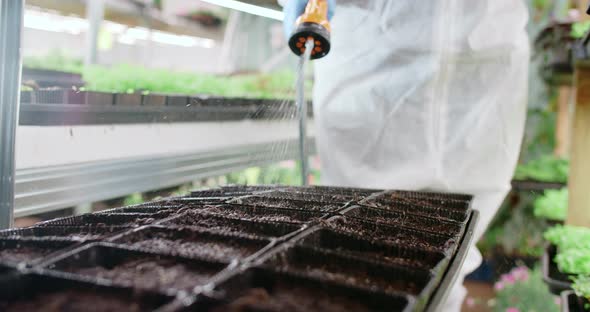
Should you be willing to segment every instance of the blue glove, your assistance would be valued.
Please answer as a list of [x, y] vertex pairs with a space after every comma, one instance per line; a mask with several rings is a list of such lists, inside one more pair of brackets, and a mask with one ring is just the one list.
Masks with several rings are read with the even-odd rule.
[[[295, 23], [298, 17], [304, 13], [308, 0], [288, 0], [286, 4], [283, 9], [284, 14], [284, 18], [283, 25], [285, 37], [288, 40], [292, 33], [294, 29]], [[334, 14], [336, 4], [336, 0], [328, 0], [328, 19], [331, 20]]]

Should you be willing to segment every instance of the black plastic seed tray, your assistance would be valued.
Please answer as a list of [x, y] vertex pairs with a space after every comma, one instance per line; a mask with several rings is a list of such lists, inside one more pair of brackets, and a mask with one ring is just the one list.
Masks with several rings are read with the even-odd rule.
[[450, 194], [446, 193], [426, 192], [407, 191], [401, 190], [396, 190], [392, 191], [388, 191], [378, 196], [388, 198], [397, 198], [401, 197], [404, 198], [427, 199], [436, 199], [446, 201], [450, 200], [453, 201], [461, 201], [468, 202], [473, 199], [473, 195], [461, 194]]
[[225, 186], [220, 188], [210, 189], [195, 191], [191, 192], [190, 197], [232, 197], [250, 195], [261, 192], [274, 190], [278, 187], [270, 186]]
[[263, 197], [270, 197], [276, 199], [281, 199], [303, 201], [308, 201], [316, 203], [321, 203], [334, 204], [332, 203], [346, 204], [350, 202], [354, 202], [359, 201], [366, 197], [360, 196], [345, 195], [335, 194], [327, 194], [308, 192], [277, 191], [276, 191], [257, 195]]
[[431, 278], [430, 270], [415, 268], [401, 267], [394, 265], [385, 265], [367, 260], [363, 261], [333, 252], [329, 252], [302, 246], [294, 246], [274, 255], [265, 263], [276, 270], [295, 273], [299, 275], [333, 282], [358, 288], [394, 294], [402, 293], [416, 295], [425, 290]]
[[537, 191], [541, 192], [545, 190], [557, 189], [561, 189], [567, 186], [566, 183], [558, 182], [544, 182], [532, 180], [513, 180], [511, 183], [513, 190], [518, 191]]
[[99, 240], [123, 231], [130, 229], [130, 227], [112, 226], [46, 226], [42, 227], [32, 227], [6, 230], [0, 231], [0, 237], [21, 238], [41, 237], [46, 238], [64, 238], [75, 241], [86, 241]]
[[374, 208], [356, 206], [346, 212], [345, 215], [351, 217], [374, 222], [387, 224], [410, 228], [418, 230], [452, 236], [460, 235], [463, 224], [459, 222], [451, 220], [439, 219], [422, 215], [422, 216], [406, 213]]
[[42, 264], [45, 268], [53, 270], [75, 274], [86, 278], [106, 280], [113, 284], [122, 286], [161, 292], [167, 294], [173, 294], [177, 291], [183, 290], [190, 292], [197, 286], [206, 285], [213, 277], [221, 272], [227, 267], [228, 263], [199, 259], [190, 259], [176, 256], [164, 255], [103, 243], [91, 244], [61, 255], [50, 262]]
[[44, 239], [40, 238], [32, 239], [4, 238], [0, 238], [0, 263], [14, 265], [21, 263], [28, 264], [34, 264], [53, 254], [61, 251], [76, 244], [75, 241], [63, 239]]
[[88, 225], [119, 226], [137, 226], [150, 224], [159, 219], [163, 218], [168, 215], [160, 215], [156, 213], [94, 213], [92, 214], [85, 214], [77, 216], [60, 218], [55, 219], [38, 223], [36, 226], [84, 226]]
[[590, 302], [587, 298], [578, 297], [574, 291], [565, 291], [560, 294], [561, 302], [561, 312], [586, 312], [590, 311]]
[[219, 231], [229, 231], [234, 233], [254, 235], [264, 237], [276, 238], [286, 236], [294, 233], [298, 231], [302, 228], [302, 224], [293, 222], [271, 222], [255, 220], [235, 218], [230, 218], [218, 215], [203, 213], [195, 211], [188, 211], [188, 212], [161, 223], [160, 225], [169, 226], [184, 226], [200, 228]]
[[387, 295], [377, 291], [371, 291], [347, 286], [325, 280], [314, 279], [287, 272], [279, 272], [262, 268], [251, 268], [243, 273], [233, 277], [218, 286], [219, 295], [216, 299], [202, 300], [196, 303], [192, 309], [196, 311], [209, 311], [213, 312], [230, 311], [265, 311], [269, 312], [290, 311], [298, 312], [321, 311], [327, 312], [338, 311], [353, 311], [357, 312], [370, 311], [411, 311], [408, 307], [412, 306], [412, 298], [398, 295]]
[[452, 221], [464, 222], [467, 220], [469, 213], [468, 206], [461, 209], [456, 209], [441, 205], [436, 205], [429, 202], [409, 199], [399, 200], [400, 201], [385, 200], [366, 202], [360, 205], [375, 208], [397, 212], [417, 215], [420, 216], [451, 220]]
[[441, 235], [426, 231], [422, 231], [414, 229], [376, 223], [343, 216], [339, 217], [335, 217], [322, 223], [323, 227], [331, 229], [335, 231], [347, 233], [373, 241], [377, 241], [385, 244], [394, 245], [398, 245], [429, 250], [447, 252], [452, 253], [457, 244], [457, 238], [446, 235]]
[[236, 260], [241, 261], [260, 252], [272, 242], [268, 239], [254, 236], [244, 235], [236, 235], [228, 231], [224, 232], [191, 229], [187, 228], [169, 228], [158, 226], [151, 226], [126, 233], [119, 237], [113, 238], [113, 243], [122, 244], [134, 248], [192, 258], [207, 258], [220, 261], [232, 261]]
[[228, 217], [237, 218], [247, 220], [273, 222], [306, 223], [305, 222], [317, 221], [328, 214], [318, 211], [311, 211], [279, 208], [275, 207], [251, 206], [239, 204], [227, 204], [226, 205], [206, 206], [198, 211], [202, 212], [221, 215]]
[[171, 212], [181, 208], [182, 204], [175, 201], [157, 201], [149, 203], [129, 206], [98, 211], [97, 213], [157, 213], [162, 211], [166, 211]]
[[470, 201], [446, 197], [421, 197], [396, 193], [389, 193], [374, 199], [370, 199], [366, 202], [374, 202], [378, 205], [388, 206], [402, 203], [427, 207], [441, 208], [452, 211], [465, 212], [469, 209]]
[[318, 202], [310, 200], [296, 199], [289, 199], [264, 196], [257, 195], [259, 196], [253, 196], [237, 198], [227, 202], [229, 203], [255, 207], [275, 208], [307, 211], [328, 212], [334, 212], [339, 209], [345, 207], [344, 203], [337, 203]]
[[143, 292], [136, 289], [102, 285], [67, 278], [46, 272], [32, 272], [34, 273], [14, 275], [0, 279], [0, 310], [7, 312], [51, 311], [74, 312], [89, 311], [96, 312], [127, 311], [136, 312], [153, 310], [173, 300], [173, 297], [151, 292]]
[[546, 249], [542, 257], [542, 261], [543, 281], [547, 284], [549, 289], [553, 294], [558, 295], [564, 291], [571, 290], [572, 281], [569, 275], [561, 272], [558, 270], [557, 265], [553, 260], [556, 255], [556, 247], [553, 245], [549, 245]]
[[317, 194], [332, 195], [337, 195], [357, 197], [366, 197], [377, 194], [383, 192], [383, 190], [371, 189], [354, 188], [350, 188], [330, 186], [306, 186], [302, 187], [286, 187], [282, 189], [282, 191], [291, 192], [313, 193]]
[[361, 259], [367, 259], [378, 262], [400, 266], [406, 266], [412, 268], [417, 268], [428, 269], [436, 267], [445, 257], [444, 252], [428, 250], [397, 245], [392, 245], [384, 244], [379, 241], [373, 241], [350, 234], [337, 232], [327, 229], [320, 229], [302, 238], [296, 244], [336, 252]]

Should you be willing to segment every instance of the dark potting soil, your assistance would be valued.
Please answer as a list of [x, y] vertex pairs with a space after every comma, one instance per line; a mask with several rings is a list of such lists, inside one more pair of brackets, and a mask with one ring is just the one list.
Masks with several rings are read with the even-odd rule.
[[295, 191], [291, 192], [277, 191], [273, 192], [259, 195], [261, 197], [269, 197], [279, 199], [295, 200], [304, 201], [308, 201], [320, 203], [342, 203], [342, 204], [353, 201], [358, 201], [364, 198], [363, 196], [351, 196], [332, 194], [312, 193]]
[[373, 241], [386, 244], [398, 245], [412, 248], [415, 247], [430, 250], [445, 250], [457, 244], [455, 238], [448, 238], [443, 236], [431, 235], [414, 230], [399, 228], [393, 226], [387, 227], [379, 225], [354, 221], [344, 217], [339, 218], [324, 222], [324, 225], [337, 231], [342, 231]]
[[[244, 218], [227, 218], [227, 214], [222, 216], [217, 214], [202, 213], [191, 211], [179, 217], [162, 223], [164, 225], [187, 226], [193, 228], [200, 228], [223, 232], [266, 236], [273, 237], [278, 237], [286, 235], [297, 230], [297, 226], [285, 225], [281, 227], [280, 221], [268, 221], [264, 218], [254, 218], [251, 220]], [[262, 221], [266, 221], [270, 223], [257, 223]]]
[[223, 312], [227, 311], [232, 312], [254, 311], [283, 312], [298, 312], [321, 311], [327, 312], [352, 311], [361, 312], [370, 310], [369, 308], [345, 296], [340, 296], [329, 293], [317, 288], [309, 288], [301, 287], [281, 282], [277, 282], [270, 294], [265, 288], [252, 288], [245, 290], [244, 294], [227, 305], [219, 306], [211, 310], [213, 312]]
[[267, 207], [289, 209], [295, 209], [311, 211], [319, 211], [324, 212], [333, 211], [339, 208], [343, 207], [343, 204], [333, 203], [320, 203], [308, 201], [296, 200], [292, 200], [277, 198], [259, 196], [250, 197], [238, 198], [229, 202], [236, 204], [245, 205], [256, 207]]
[[366, 251], [362, 252], [351, 250], [344, 248], [337, 248], [336, 251], [347, 253], [353, 256], [365, 259], [372, 259], [381, 262], [394, 265], [410, 267], [412, 268], [427, 269], [432, 268], [433, 264], [429, 261], [425, 259], [409, 258], [404, 258], [390, 255], [384, 252], [374, 251]]
[[247, 257], [253, 254], [266, 245], [257, 241], [242, 241], [238, 239], [219, 237], [213, 237], [197, 233], [186, 235], [186, 232], [182, 233], [173, 231], [169, 232], [159, 231], [154, 232], [146, 231], [142, 231], [123, 238], [122, 241], [133, 247], [163, 252], [175, 254], [188, 257], [201, 257], [211, 259], [226, 261]]
[[0, 249], [0, 262], [6, 262], [10, 263], [27, 262], [32, 261], [43, 257], [57, 250], [56, 249], [50, 248], [46, 248], [34, 246], [18, 246], [20, 247], [4, 248]]
[[438, 219], [434, 217], [423, 217], [406, 213], [389, 212], [381, 209], [374, 209], [365, 207], [361, 207], [351, 211], [348, 215], [365, 220], [397, 226], [407, 227], [421, 230], [425, 230], [436, 233], [453, 236], [460, 234], [461, 228], [461, 224], [445, 219]]
[[112, 267], [105, 267], [101, 266], [93, 267], [74, 267], [66, 269], [65, 271], [107, 279], [109, 279], [121, 284], [131, 284], [133, 287], [154, 290], [171, 288], [189, 291], [196, 286], [204, 284], [209, 279], [219, 271], [214, 268], [203, 266], [186, 264], [180, 263], [172, 259], [158, 259], [153, 258], [131, 259], [117, 264]]
[[285, 222], [296, 223], [307, 222], [317, 218], [321, 217], [321, 214], [311, 214], [303, 212], [287, 210], [273, 209], [255, 208], [247, 206], [231, 206], [228, 205], [224, 206], [210, 206], [200, 211], [210, 213], [232, 218], [236, 218], [248, 220], [267, 222]]
[[58, 312], [104, 312], [121, 311], [138, 312], [147, 310], [154, 307], [147, 307], [138, 301], [134, 301], [124, 297], [112, 294], [99, 293], [88, 290], [65, 290], [67, 291], [48, 293], [38, 293], [32, 296], [27, 296], [16, 301], [8, 302], [0, 302], [0, 310], [8, 312], [35, 312], [39, 311]]

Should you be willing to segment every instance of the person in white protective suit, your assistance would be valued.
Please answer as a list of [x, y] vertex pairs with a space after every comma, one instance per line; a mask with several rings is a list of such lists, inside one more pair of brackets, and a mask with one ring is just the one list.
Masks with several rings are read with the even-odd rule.
[[[405, 0], [337, 0], [332, 20], [332, 47], [329, 55], [315, 62], [314, 108], [316, 141], [322, 167], [322, 184], [354, 187], [423, 190], [465, 193], [474, 195], [473, 207], [481, 212], [473, 243], [479, 239], [510, 189], [510, 181], [517, 162], [525, 124], [529, 54], [529, 40], [525, 29], [528, 17], [527, 7], [522, 0], [447, 0], [427, 1]], [[466, 292], [462, 285], [464, 276], [478, 267], [482, 255], [472, 246], [457, 281], [447, 301], [444, 311], [459, 311]], [[283, 0], [287, 35], [291, 31], [293, 22], [302, 12], [307, 0]]]

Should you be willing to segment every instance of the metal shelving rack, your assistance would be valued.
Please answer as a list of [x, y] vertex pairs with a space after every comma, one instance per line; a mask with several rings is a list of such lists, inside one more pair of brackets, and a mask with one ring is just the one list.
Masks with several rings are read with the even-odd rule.
[[[202, 118], [187, 120], [170, 120], [153, 124], [150, 119], [178, 108], [152, 108], [145, 106], [119, 108], [113, 105], [106, 114], [103, 108], [83, 107], [84, 111], [78, 115], [104, 114], [93, 118], [98, 119], [110, 118], [119, 109], [128, 113], [152, 114], [142, 120], [120, 122], [87, 124], [82, 122], [60, 124], [58, 119], [49, 122], [37, 119], [34, 115], [51, 117], [47, 110], [57, 110], [53, 116], [66, 114], [63, 105], [31, 105], [25, 102], [20, 109], [20, 75], [21, 65], [19, 52], [24, 6], [24, 1], [0, 0], [0, 176], [0, 228], [10, 227], [13, 218], [57, 210], [124, 195], [177, 185], [207, 177], [217, 176], [252, 166], [258, 166], [284, 160], [297, 158], [297, 126], [295, 120], [276, 118], [265, 119], [247, 118], [223, 120]], [[137, 138], [143, 142], [140, 151], [135, 151], [132, 138]], [[313, 152], [313, 129], [310, 129], [310, 152]], [[92, 128], [95, 134], [83, 134]], [[151, 146], [146, 141], [159, 142]], [[22, 114], [18, 127], [19, 110]], [[20, 141], [15, 146], [15, 136]], [[157, 137], [153, 133], [163, 133]]]

